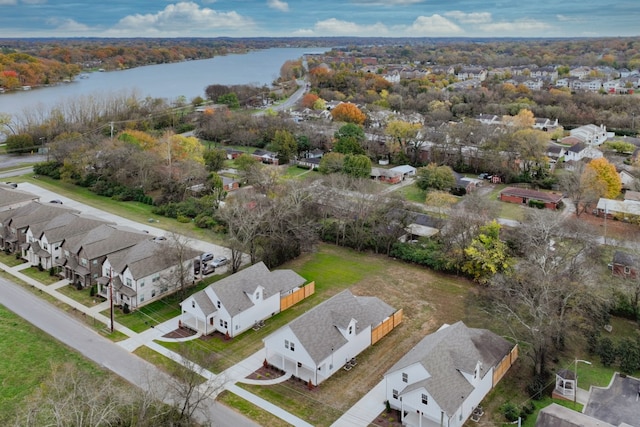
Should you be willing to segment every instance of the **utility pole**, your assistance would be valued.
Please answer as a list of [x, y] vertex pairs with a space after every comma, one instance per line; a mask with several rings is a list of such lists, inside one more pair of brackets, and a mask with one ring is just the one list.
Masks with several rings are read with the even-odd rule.
[[114, 129], [114, 123], [112, 120], [110, 123], [110, 138], [113, 139]]
[[110, 302], [110, 330], [112, 334], [114, 331], [114, 315], [113, 294], [113, 285], [112, 270], [110, 266], [109, 286], [109, 290], [110, 294], [109, 298]]

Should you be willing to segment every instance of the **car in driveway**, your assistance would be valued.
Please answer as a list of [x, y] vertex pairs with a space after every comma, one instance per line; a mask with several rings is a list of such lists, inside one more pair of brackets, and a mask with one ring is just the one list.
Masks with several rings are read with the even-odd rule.
[[200, 257], [200, 260], [204, 263], [205, 263], [214, 259], [214, 254], [212, 253], [202, 253]]
[[219, 257], [215, 257], [212, 261], [211, 259], [210, 264], [214, 266], [215, 267], [220, 267], [225, 265], [228, 263], [228, 259], [224, 256], [217, 256]]
[[211, 263], [207, 264], [205, 263], [202, 269], [202, 273], [203, 275], [207, 275], [212, 273], [215, 272], [215, 265], [214, 267]]

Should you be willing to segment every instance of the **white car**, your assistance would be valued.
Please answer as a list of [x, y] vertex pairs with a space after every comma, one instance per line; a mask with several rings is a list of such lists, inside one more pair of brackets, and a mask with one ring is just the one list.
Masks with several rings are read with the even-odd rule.
[[213, 267], [220, 267], [225, 265], [228, 263], [228, 259], [224, 256], [217, 256], [219, 257], [215, 257], [210, 263]]
[[215, 272], [215, 266], [209, 263], [210, 264], [205, 263], [203, 268], [202, 269], [202, 273], [203, 275], [207, 275]]

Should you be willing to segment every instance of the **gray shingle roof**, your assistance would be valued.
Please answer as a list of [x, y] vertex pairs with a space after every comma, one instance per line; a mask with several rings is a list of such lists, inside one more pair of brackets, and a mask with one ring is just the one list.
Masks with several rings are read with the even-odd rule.
[[67, 212], [72, 212], [79, 213], [79, 211], [74, 210], [55, 204], [45, 204], [38, 202], [32, 202], [19, 208], [0, 212], [0, 221], [6, 226], [16, 229], [21, 229], [28, 226], [46, 222], [57, 216]]
[[[139, 242], [132, 246], [116, 252], [108, 254], [108, 258], [114, 270], [121, 274], [129, 266], [133, 279], [137, 280], [162, 271], [176, 264], [176, 262], [169, 256], [164, 256], [172, 249], [168, 248], [169, 241], [158, 241], [151, 239], [147, 239]], [[200, 252], [193, 249], [187, 248], [184, 254], [184, 261], [196, 258]]]
[[217, 310], [214, 304], [207, 295], [204, 290], [203, 290], [193, 294], [193, 297], [200, 308], [203, 311], [204, 315], [208, 317], [209, 315], [214, 314]]
[[300, 286], [306, 282], [306, 279], [291, 270], [275, 270], [271, 273], [264, 263], [260, 262], [242, 270], [236, 273], [210, 285], [227, 311], [233, 316], [253, 306], [254, 304], [247, 294], [253, 294], [259, 285], [264, 288], [263, 294], [264, 300], [273, 295], [292, 290]]
[[333, 352], [347, 343], [346, 339], [336, 327], [346, 327], [352, 318], [356, 320], [356, 334], [370, 326], [375, 327], [388, 317], [395, 313], [395, 309], [377, 298], [373, 297], [356, 297], [349, 290], [345, 290], [320, 304], [294, 320], [287, 325], [292, 331], [305, 349], [316, 363], [321, 362]]
[[34, 194], [19, 190], [8, 187], [0, 186], [0, 208], [8, 208], [13, 205], [16, 204], [31, 200], [36, 200], [40, 197]]
[[128, 228], [122, 227], [112, 224], [104, 224], [94, 227], [77, 239], [70, 240], [65, 244], [65, 248], [71, 252], [77, 254], [82, 248], [87, 259], [95, 259], [121, 250], [132, 246], [141, 241], [151, 239], [150, 235], [146, 233]]
[[37, 238], [41, 238], [43, 234], [46, 235], [47, 240], [51, 243], [63, 241], [74, 236], [83, 235], [87, 232], [107, 222], [91, 216], [83, 215], [71, 212], [68, 212], [61, 215], [57, 215], [48, 222], [30, 225], [32, 232]]
[[[478, 375], [482, 377], [508, 354], [514, 345], [488, 330], [469, 328], [460, 321], [425, 337], [390, 369], [387, 374], [401, 370], [417, 363], [422, 365], [431, 376], [419, 385], [425, 387], [437, 403], [449, 416], [453, 415], [462, 402], [462, 397], [466, 398], [473, 390], [473, 386], [465, 379], [461, 372], [473, 375], [477, 362], [481, 362], [482, 367]], [[412, 389], [417, 387], [413, 384]]]

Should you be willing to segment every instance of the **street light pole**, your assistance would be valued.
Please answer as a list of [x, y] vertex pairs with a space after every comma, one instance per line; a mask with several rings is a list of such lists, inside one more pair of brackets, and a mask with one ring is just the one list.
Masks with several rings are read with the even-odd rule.
[[577, 398], [578, 386], [578, 379], [577, 366], [578, 362], [581, 362], [590, 365], [592, 365], [592, 363], [588, 361], [584, 360], [581, 360], [576, 358], [574, 361], [575, 382], [574, 387], [574, 408], [576, 403]]

